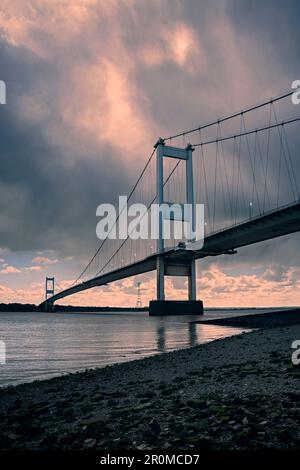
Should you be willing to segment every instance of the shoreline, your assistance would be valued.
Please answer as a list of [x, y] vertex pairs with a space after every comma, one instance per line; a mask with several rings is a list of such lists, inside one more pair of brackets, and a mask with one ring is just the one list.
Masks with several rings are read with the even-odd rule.
[[260, 328], [280, 326], [296, 324], [300, 324], [300, 308], [297, 307], [265, 312], [255, 313], [247, 315], [239, 315], [227, 317], [206, 319], [204, 318], [191, 323], [211, 325], [216, 325], [243, 328]]
[[293, 366], [291, 362], [291, 342], [300, 338], [300, 325], [293, 324], [266, 328], [192, 347], [132, 361], [48, 379], [4, 388], [0, 390], [0, 416], [2, 424], [0, 435], [0, 449], [141, 449], [169, 449], [206, 448], [229, 449], [268, 448], [300, 448], [299, 411], [300, 394], [299, 390], [300, 366]]

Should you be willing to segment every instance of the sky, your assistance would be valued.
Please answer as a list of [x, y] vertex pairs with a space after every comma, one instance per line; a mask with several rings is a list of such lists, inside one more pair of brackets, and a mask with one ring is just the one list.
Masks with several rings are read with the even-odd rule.
[[[172, 134], [179, 129], [186, 129], [286, 91], [294, 80], [300, 79], [300, 34], [297, 21], [298, 0], [184, 0], [77, 0], [2, 0], [0, 7], [0, 77], [7, 85], [7, 104], [0, 106], [0, 302], [42, 302], [44, 295], [45, 275], [54, 275], [59, 287], [67, 287], [79, 274], [99, 244], [96, 234], [96, 208], [100, 203], [114, 201], [117, 193], [128, 194], [158, 137]], [[198, 295], [207, 307], [299, 305], [300, 271], [299, 233], [239, 250], [237, 256], [208, 259], [198, 262]], [[65, 304], [135, 306], [138, 282], [140, 280], [143, 305], [155, 296], [155, 279], [152, 273], [98, 288], [64, 299]], [[186, 279], [167, 278], [166, 293], [168, 298], [186, 298]]]

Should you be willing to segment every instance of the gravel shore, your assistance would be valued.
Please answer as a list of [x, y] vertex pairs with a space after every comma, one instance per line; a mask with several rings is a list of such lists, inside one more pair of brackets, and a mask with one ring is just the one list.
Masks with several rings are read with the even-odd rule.
[[300, 449], [300, 390], [299, 386], [300, 366], [294, 366], [291, 361], [291, 343], [300, 338], [300, 324], [263, 329], [187, 349], [122, 364], [13, 387], [0, 390], [0, 449], [141, 449], [247, 449], [285, 448]]

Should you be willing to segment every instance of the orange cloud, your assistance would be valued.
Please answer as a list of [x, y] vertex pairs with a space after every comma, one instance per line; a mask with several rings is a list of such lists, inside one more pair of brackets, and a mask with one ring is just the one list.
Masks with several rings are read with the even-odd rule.
[[[232, 268], [232, 273], [224, 272], [217, 266], [213, 266], [199, 274], [197, 285], [198, 298], [204, 301], [204, 307], [263, 307], [300, 305], [299, 295], [300, 285], [300, 268], [290, 268], [286, 271], [286, 275], [279, 281], [264, 279], [264, 275], [243, 275], [237, 276]], [[96, 288], [62, 299], [59, 303], [64, 304], [100, 306], [135, 306], [137, 295], [137, 280], [141, 280], [141, 292], [142, 304], [147, 306], [150, 300], [156, 298], [156, 282], [154, 272], [137, 277], [123, 280], [104, 286]], [[1, 298], [3, 302], [30, 302], [38, 304], [44, 299], [44, 281], [40, 282], [33, 282], [24, 289], [13, 289], [0, 285]], [[165, 287], [167, 299], [187, 299], [187, 282], [186, 278], [167, 277]], [[72, 282], [68, 279], [59, 280], [55, 287], [59, 290], [69, 287]], [[10, 269], [9, 272], [17, 272]]]
[[159, 65], [164, 62], [173, 62], [179, 67], [186, 67], [187, 74], [193, 71], [193, 63], [197, 63], [197, 68], [202, 67], [206, 61], [204, 49], [202, 47], [196, 34], [192, 28], [183, 22], [175, 22], [168, 26], [162, 26], [157, 38], [151, 43], [148, 43], [142, 47], [140, 54], [141, 59], [146, 65], [153, 66]]
[[[45, 57], [49, 51], [47, 45], [46, 36], [59, 43], [63, 43], [70, 40], [77, 35], [92, 13], [91, 7], [95, 6], [99, 2], [96, 0], [81, 0], [80, 2], [67, 0], [43, 0], [42, 8], [39, 0], [30, 0], [26, 3], [22, 0], [5, 0], [1, 3], [0, 14], [0, 29], [5, 39], [10, 43], [16, 46], [25, 46], [29, 48], [38, 55]], [[106, 4], [112, 4], [109, 0]]]
[[58, 260], [56, 259], [51, 259], [47, 257], [42, 256], [38, 256], [34, 258], [33, 257], [32, 262], [35, 263], [45, 265], [54, 264], [58, 262]]
[[[25, 3], [20, 0], [11, 0], [5, 3], [0, 10], [0, 31], [7, 41], [16, 46], [26, 47], [48, 61], [54, 60], [58, 57], [65, 57], [55, 81], [52, 85], [36, 79], [34, 88], [30, 93], [19, 98], [17, 106], [21, 117], [34, 123], [44, 122], [44, 133], [50, 142], [60, 146], [64, 150], [68, 147], [72, 149], [73, 156], [93, 153], [86, 150], [91, 147], [98, 149], [100, 144], [108, 144], [122, 152], [123, 161], [131, 161], [144, 152], [144, 148], [153, 144], [153, 134], [158, 135], [150, 113], [150, 105], [141, 88], [137, 85], [135, 75], [136, 63], [124, 40], [121, 13], [123, 6], [129, 14], [131, 8], [135, 4], [135, 0], [72, 0], [44, 0], [42, 9], [39, 0], [31, 0]], [[104, 22], [109, 24], [109, 35], [105, 28], [98, 28]]]
[[28, 271], [32, 272], [41, 271], [42, 267], [41, 269], [41, 266], [28, 266], [30, 267], [26, 267], [25, 270]]
[[[236, 275], [233, 268], [231, 273], [223, 272], [219, 267], [213, 266], [208, 270], [203, 271], [198, 275], [197, 286], [198, 298], [203, 300], [205, 307], [262, 307], [300, 305], [299, 291], [300, 287], [300, 268], [289, 268], [284, 279], [277, 281], [264, 279], [264, 275]], [[141, 280], [141, 296], [143, 305], [147, 306], [150, 300], [156, 298], [156, 281], [153, 273], [116, 282], [109, 285], [93, 289], [62, 299], [61, 304], [116, 306], [135, 306], [137, 295], [137, 280]], [[167, 299], [187, 299], [187, 282], [186, 278], [166, 277], [165, 290]], [[70, 280], [59, 282], [61, 288], [70, 287]]]
[[137, 104], [144, 99], [142, 94], [135, 84], [134, 76], [129, 64], [121, 60], [114, 60], [104, 57], [93, 63], [82, 63], [73, 67], [71, 74], [67, 81], [68, 92], [61, 94], [61, 112], [65, 123], [71, 128], [75, 129], [86, 136], [96, 144], [107, 143], [121, 151], [127, 161], [135, 159], [137, 155], [144, 152], [145, 142], [150, 141], [149, 129], [152, 125]]
[[6, 266], [5, 268], [0, 271], [0, 274], [11, 274], [20, 273], [21, 271], [21, 270], [13, 266]]

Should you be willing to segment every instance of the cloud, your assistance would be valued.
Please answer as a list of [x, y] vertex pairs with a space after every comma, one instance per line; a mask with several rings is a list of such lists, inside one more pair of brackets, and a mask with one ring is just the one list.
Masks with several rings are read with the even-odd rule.
[[[208, 270], [199, 272], [197, 282], [197, 298], [203, 300], [205, 307], [270, 307], [275, 305], [282, 306], [299, 306], [300, 268], [287, 268], [285, 275], [281, 280], [275, 279], [267, 279], [259, 274], [251, 274], [237, 275], [234, 267], [225, 271], [215, 265]], [[156, 283], [153, 273], [140, 276], [136, 279], [126, 279], [104, 286], [96, 288], [62, 299], [59, 303], [66, 305], [72, 304], [79, 305], [111, 306], [113, 305], [125, 307], [134, 306], [137, 298], [137, 279], [142, 283], [140, 287], [142, 304], [147, 306], [150, 300], [156, 297]], [[186, 300], [188, 293], [186, 278], [166, 277], [165, 282], [166, 299]], [[59, 288], [64, 288], [70, 286], [71, 280], [59, 280]], [[43, 298], [39, 296], [38, 301]]]
[[20, 273], [21, 271], [21, 270], [13, 266], [6, 266], [5, 268], [0, 270], [0, 274], [11, 274]]
[[114, 60], [108, 54], [92, 63], [81, 63], [73, 67], [67, 81], [68, 92], [61, 97], [61, 111], [63, 119], [70, 128], [84, 134], [95, 142], [101, 144], [106, 143], [126, 154], [126, 161], [135, 159], [144, 147], [145, 142], [149, 142], [149, 131], [153, 125], [144, 114], [138, 103], [144, 100], [147, 107], [146, 99], [135, 85], [135, 79], [131, 67], [129, 58]]
[[164, 63], [172, 62], [181, 68], [186, 67], [187, 74], [194, 70], [193, 64], [197, 64], [198, 68], [200, 66], [205, 67], [205, 51], [200, 46], [196, 32], [186, 24], [178, 21], [167, 27], [162, 27], [151, 41], [145, 45], [143, 47], [140, 52], [140, 58], [147, 66], [156, 66], [161, 65]]
[[43, 290], [44, 284], [40, 283], [40, 284], [34, 283], [36, 284], [32, 284], [26, 288], [13, 288], [3, 284], [0, 284], [0, 295], [2, 303], [39, 303], [39, 299], [41, 299], [44, 293]]
[[59, 261], [56, 259], [51, 259], [47, 257], [39, 256], [37, 256], [32, 259], [33, 264], [34, 263], [35, 263], [43, 265], [48, 265], [55, 264]]
[[53, 41], [54, 36], [57, 45], [62, 45], [66, 40], [70, 40], [76, 36], [80, 30], [86, 23], [91, 13], [91, 7], [97, 3], [97, 1], [91, 0], [84, 0], [79, 3], [66, 0], [45, 0], [41, 9], [39, 0], [32, 0], [25, 5], [21, 0], [3, 1], [0, 13], [0, 28], [5, 39], [11, 44], [15, 46], [21, 46], [25, 44], [34, 52], [39, 55], [44, 56], [47, 49], [46, 37], [50, 36]]
[[41, 269], [41, 266], [28, 266], [30, 267], [26, 267], [25, 270], [28, 271], [32, 272], [41, 271], [42, 267]]

